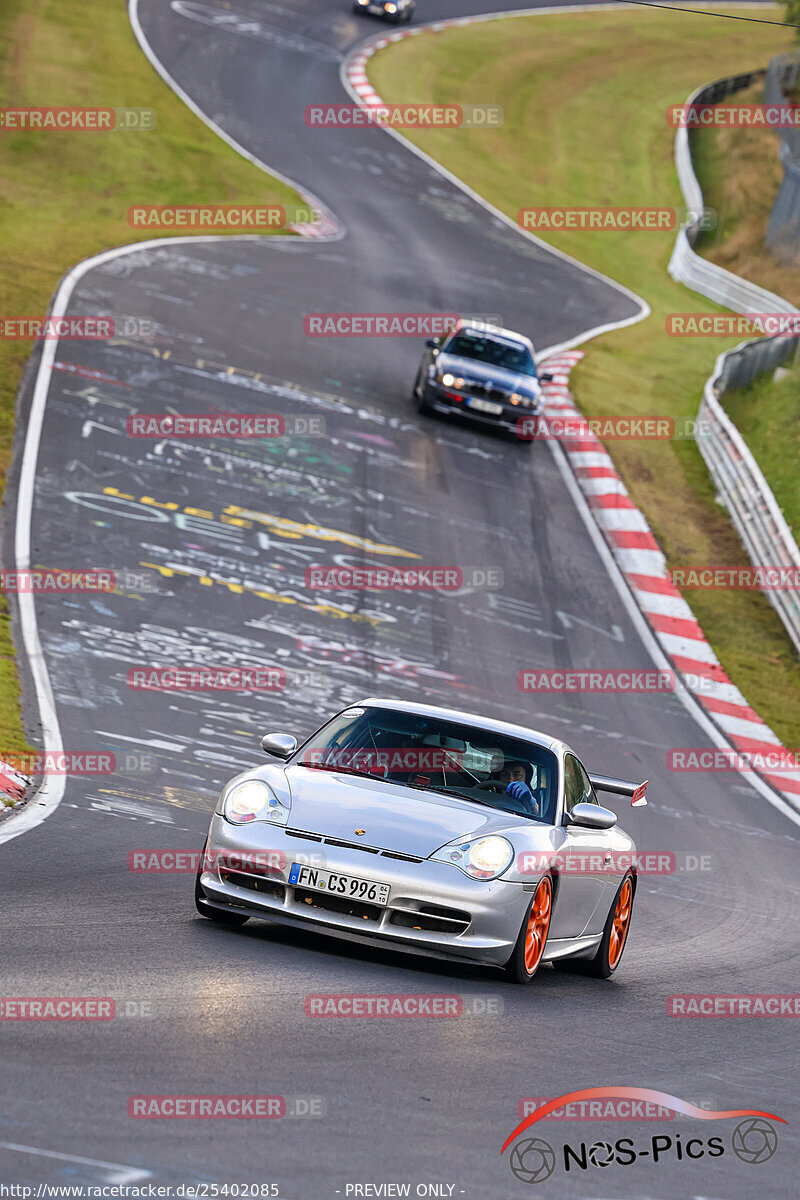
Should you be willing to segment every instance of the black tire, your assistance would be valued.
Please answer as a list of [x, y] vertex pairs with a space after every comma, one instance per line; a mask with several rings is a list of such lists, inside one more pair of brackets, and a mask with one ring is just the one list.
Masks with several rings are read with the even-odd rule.
[[[632, 872], [628, 872], [623, 878], [611, 904], [604, 928], [603, 936], [593, 959], [562, 959], [553, 961], [553, 966], [558, 970], [586, 975], [606, 979], [611, 977], [618, 969], [627, 941], [635, 893], [635, 879]], [[610, 949], [615, 926], [615, 918], [622, 893], [627, 884], [630, 888], [630, 894], [627, 919], [620, 945], [615, 945], [615, 956], [612, 964]]]
[[[506, 967], [506, 971], [512, 981], [522, 985], [530, 984], [536, 976], [546, 944], [552, 912], [553, 892], [553, 883], [550, 876], [544, 876], [538, 885], [522, 923], [516, 944]], [[535, 919], [534, 908], [538, 900], [540, 909], [536, 937], [537, 945], [532, 954], [528, 934]], [[546, 920], [541, 921], [541, 906], [540, 893], [544, 888], [548, 895]]]
[[427, 416], [431, 415], [432, 410], [426, 402], [422, 393], [417, 391], [417, 387], [415, 386], [412, 392], [412, 400], [418, 413]]
[[207, 903], [199, 880], [202, 872], [202, 866], [206, 851], [206, 846], [204, 846], [203, 852], [195, 878], [195, 888], [194, 892], [196, 909], [199, 914], [215, 923], [229, 927], [241, 927], [250, 919], [247, 915], [215, 908]]

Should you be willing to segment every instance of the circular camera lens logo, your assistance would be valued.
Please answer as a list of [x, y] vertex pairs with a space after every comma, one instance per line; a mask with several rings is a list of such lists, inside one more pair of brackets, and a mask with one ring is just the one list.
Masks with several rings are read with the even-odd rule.
[[757, 1116], [738, 1123], [732, 1135], [732, 1148], [736, 1156], [742, 1161], [749, 1164], [758, 1164], [768, 1161], [776, 1152], [778, 1141], [776, 1130], [770, 1123]]
[[555, 1169], [556, 1162], [555, 1153], [551, 1145], [540, 1138], [532, 1138], [517, 1143], [512, 1150], [510, 1157], [510, 1166], [513, 1173], [521, 1182], [532, 1183], [542, 1182], [550, 1177]]
[[599, 1167], [604, 1167], [608, 1165], [612, 1162], [614, 1154], [614, 1150], [613, 1146], [606, 1142], [596, 1142], [590, 1147], [589, 1154], [589, 1158], [593, 1165]]

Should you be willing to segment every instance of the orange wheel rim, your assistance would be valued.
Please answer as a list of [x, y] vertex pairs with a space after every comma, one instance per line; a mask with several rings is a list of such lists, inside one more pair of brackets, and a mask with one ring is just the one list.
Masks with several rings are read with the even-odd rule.
[[526, 971], [530, 974], [534, 973], [542, 957], [548, 933], [552, 902], [552, 887], [550, 878], [546, 876], [540, 881], [530, 911], [526, 932], [524, 958]]
[[624, 882], [617, 899], [612, 924], [608, 956], [610, 967], [615, 967], [620, 959], [626, 939], [632, 908], [632, 885], [629, 877]]

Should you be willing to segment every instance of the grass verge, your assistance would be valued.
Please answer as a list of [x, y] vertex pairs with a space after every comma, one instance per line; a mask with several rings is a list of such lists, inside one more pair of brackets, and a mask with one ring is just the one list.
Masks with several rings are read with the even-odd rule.
[[[767, 225], [783, 173], [779, 155], [780, 138], [775, 132], [749, 129], [707, 129], [693, 135], [693, 159], [706, 202], [720, 213], [719, 227], [698, 239], [698, 250], [711, 261], [783, 297], [800, 309], [800, 272], [797, 265], [784, 263], [765, 248]], [[726, 393], [721, 401], [746, 441], [768, 481], [796, 538], [800, 535], [800, 373], [796, 367], [773, 384], [771, 375], [763, 375], [747, 387]], [[737, 94], [737, 102], [756, 104], [764, 102], [761, 85]]]
[[[155, 108], [157, 127], [149, 132], [21, 132], [0, 129], [0, 316], [43, 316], [60, 277], [74, 264], [105, 249], [168, 234], [158, 230], [135, 230], [127, 224], [127, 210], [133, 204], [239, 203], [301, 205], [300, 196], [240, 157], [186, 108], [154, 71], [135, 42], [122, 0], [5, 0], [0, 7], [0, 107], [87, 106]], [[5, 598], [0, 595], [0, 754], [30, 752], [21, 722], [18, 681]], [[16, 390], [32, 344], [0, 339], [0, 479], [4, 483], [11, 455]]]
[[796, 539], [800, 536], [800, 412], [800, 366], [794, 366], [773, 381], [771, 374], [766, 374], [753, 381], [748, 387], [732, 390], [722, 397], [723, 405], [754, 454]]
[[[786, 265], [764, 247], [768, 222], [783, 175], [783, 168], [779, 157], [780, 139], [776, 132], [766, 129], [718, 129], [695, 131], [691, 136], [693, 162], [706, 204], [718, 212], [718, 228], [701, 233], [696, 246], [698, 252], [718, 265], [773, 292], [800, 308], [800, 274], [797, 263]], [[763, 88], [760, 84], [739, 93], [726, 105], [763, 103]]]
[[[502, 128], [407, 131], [408, 137], [513, 219], [522, 207], [603, 205], [680, 206], [683, 202], [673, 164], [673, 130], [667, 126], [666, 111], [705, 81], [755, 68], [791, 45], [791, 31], [675, 11], [622, 11], [506, 18], [421, 35], [391, 45], [370, 60], [369, 78], [385, 101], [502, 105], [506, 118]], [[546, 241], [634, 289], [649, 302], [653, 315], [644, 322], [597, 339], [573, 376], [576, 398], [587, 415], [661, 414], [678, 420], [696, 415], [704, 383], [720, 350], [736, 343], [731, 339], [677, 339], [666, 336], [665, 321], [670, 312], [719, 312], [719, 308], [674, 282], [667, 273], [674, 232], [578, 231], [544, 235]], [[635, 502], [645, 513], [671, 567], [747, 563], [746, 554], [724, 510], [717, 504], [708, 473], [693, 440], [611, 443], [610, 450]], [[724, 667], [762, 717], [792, 746], [800, 724], [800, 663], [773, 608], [761, 593], [692, 591], [685, 594]]]

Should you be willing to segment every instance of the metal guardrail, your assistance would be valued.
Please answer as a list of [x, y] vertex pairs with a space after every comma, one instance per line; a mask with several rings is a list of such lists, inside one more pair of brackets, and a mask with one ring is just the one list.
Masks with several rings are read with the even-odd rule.
[[[718, 357], [713, 374], [706, 383], [695, 432], [695, 439], [721, 497], [752, 562], [757, 565], [793, 568], [800, 574], [800, 550], [761, 471], [743, 439], [717, 398], [729, 388], [744, 386], [762, 371], [772, 369], [791, 355], [798, 339], [768, 338], [744, 343]], [[800, 592], [789, 589], [768, 589], [765, 593], [780, 617], [796, 649], [800, 652]]]
[[[720, 355], [705, 386], [694, 437], [713, 480], [753, 564], [763, 566], [800, 567], [800, 550], [767, 482], [745, 442], [718, 400], [728, 388], [744, 386], [762, 371], [772, 369], [796, 353], [800, 337], [775, 337], [750, 340]], [[688, 130], [680, 126], [675, 137], [675, 162], [687, 207], [698, 216], [680, 231], [668, 266], [672, 278], [737, 313], [799, 311], [782, 298], [696, 255], [693, 246], [702, 225], [703, 195], [692, 164]], [[800, 654], [800, 591], [775, 589], [765, 591]], [[698, 89], [687, 99], [686, 104], [714, 103], [766, 76], [764, 70], [719, 80]]]

